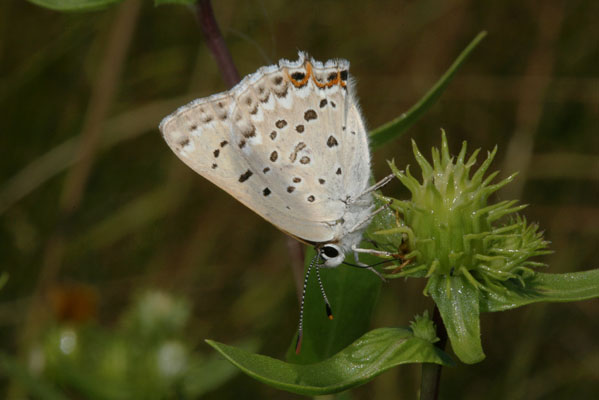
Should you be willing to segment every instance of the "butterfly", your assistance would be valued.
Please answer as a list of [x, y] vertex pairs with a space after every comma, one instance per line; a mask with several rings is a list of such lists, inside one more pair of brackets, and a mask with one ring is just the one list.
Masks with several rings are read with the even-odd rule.
[[[276, 65], [266, 66], [247, 76], [231, 90], [196, 100], [179, 108], [160, 122], [160, 130], [167, 144], [180, 159], [196, 172], [221, 188], [282, 231], [302, 242], [314, 246], [317, 253], [306, 275], [306, 283], [312, 267], [336, 267], [343, 263], [348, 253], [369, 253], [389, 255], [385, 252], [359, 248], [366, 227], [376, 213], [372, 193], [390, 180], [392, 175], [370, 186], [371, 162], [367, 133], [355, 93], [355, 85], [349, 74], [349, 62], [340, 58], [322, 63], [299, 51], [298, 61], [281, 60]], [[318, 275], [329, 318], [332, 313]], [[302, 301], [298, 341], [301, 337], [303, 306]]]

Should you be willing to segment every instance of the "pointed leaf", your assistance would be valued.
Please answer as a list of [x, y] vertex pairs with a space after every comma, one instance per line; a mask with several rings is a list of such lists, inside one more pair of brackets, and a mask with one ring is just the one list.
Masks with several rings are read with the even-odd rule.
[[525, 288], [518, 282], [509, 281], [505, 283], [506, 292], [499, 292], [481, 293], [480, 306], [482, 312], [488, 312], [503, 311], [536, 302], [564, 302], [584, 300], [599, 297], [599, 269], [579, 272], [559, 274], [537, 273], [525, 280]]
[[440, 312], [454, 352], [462, 362], [470, 364], [479, 362], [485, 358], [482, 348], [480, 333], [480, 320], [478, 290], [471, 285], [464, 276], [436, 275], [430, 278], [428, 290], [435, 302]]
[[92, 11], [105, 8], [109, 6], [122, 1], [123, 0], [27, 0], [30, 2], [39, 6], [53, 10], [70, 12], [75, 11]]
[[387, 142], [398, 137], [418, 120], [428, 108], [429, 108], [436, 102], [450, 82], [459, 68], [474, 49], [487, 34], [483, 31], [477, 35], [467, 47], [462, 52], [445, 73], [427, 93], [413, 106], [405, 113], [391, 121], [373, 130], [370, 136], [370, 142], [373, 150]]
[[207, 340], [209, 344], [245, 373], [258, 380], [274, 387], [294, 393], [313, 396], [340, 392], [362, 384], [390, 368], [407, 363], [434, 363], [448, 366], [454, 364], [447, 355], [428, 341], [415, 337], [408, 328], [381, 328], [369, 332], [332, 357], [321, 362], [307, 365], [294, 364], [288, 363], [262, 355], [255, 354], [227, 345]]
[[154, 5], [157, 6], [165, 4], [174, 4], [191, 5], [197, 2], [197, 0], [154, 0]]
[[[182, 391], [185, 395], [184, 398], [195, 399], [200, 398], [200, 396], [219, 387], [228, 381], [237, 374], [239, 373], [239, 369], [222, 359], [218, 354], [212, 353], [210, 356], [197, 359], [192, 359], [183, 379], [181, 385]], [[249, 339], [239, 344], [239, 348], [244, 349], [249, 352], [258, 350], [258, 341]]]

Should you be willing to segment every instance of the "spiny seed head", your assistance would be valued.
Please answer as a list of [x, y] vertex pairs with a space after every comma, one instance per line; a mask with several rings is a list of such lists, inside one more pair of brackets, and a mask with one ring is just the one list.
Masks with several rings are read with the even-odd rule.
[[435, 326], [433, 322], [429, 316], [428, 311], [424, 311], [423, 315], [415, 315], [414, 320], [410, 322], [410, 327], [415, 336], [419, 338], [423, 339], [431, 343], [435, 343], [439, 341], [439, 339], [436, 334]]
[[467, 145], [465, 141], [457, 157], [450, 156], [446, 137], [443, 131], [441, 149], [432, 148], [432, 164], [427, 161], [413, 141], [413, 150], [416, 160], [422, 171], [422, 178], [419, 182], [407, 168], [405, 172], [399, 171], [391, 161], [390, 166], [395, 175], [410, 190], [412, 198], [408, 201], [393, 201], [391, 207], [401, 215], [408, 230], [411, 264], [392, 277], [407, 276], [430, 276], [434, 274], [463, 274], [479, 288], [483, 283], [491, 285], [512, 278], [522, 280], [525, 275], [533, 272], [531, 267], [544, 265], [527, 260], [533, 256], [549, 253], [545, 250], [547, 243], [536, 225], [527, 223], [524, 218], [515, 214], [526, 206], [518, 205], [516, 201], [503, 201], [492, 204], [487, 203], [490, 195], [513, 180], [516, 173], [497, 183], [491, 183], [499, 171], [485, 175], [498, 149], [491, 151], [478, 169], [474, 168], [479, 150], [474, 151], [470, 157], [466, 158]]

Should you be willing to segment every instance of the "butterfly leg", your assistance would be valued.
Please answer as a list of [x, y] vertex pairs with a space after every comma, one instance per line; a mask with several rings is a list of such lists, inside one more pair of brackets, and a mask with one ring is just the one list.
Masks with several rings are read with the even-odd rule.
[[[357, 266], [364, 268], [369, 270], [375, 274], [384, 282], [387, 280], [375, 269], [371, 266], [360, 261], [359, 258], [359, 254], [362, 253], [372, 254], [383, 257], [394, 257], [394, 254], [389, 252], [371, 249], [366, 249], [358, 248], [355, 244], [350, 248], [353, 252], [355, 261]], [[373, 214], [373, 215], [385, 208], [386, 207], [382, 207]]]
[[353, 232], [357, 231], [361, 229], [371, 221], [374, 216], [385, 209], [389, 207], [389, 205], [385, 204], [374, 211], [361, 221], [357, 223], [354, 227], [353, 227], [347, 232]]
[[397, 253], [393, 253], [391, 252], [373, 249], [369, 249], [359, 248], [356, 245], [352, 246], [352, 251], [355, 253], [369, 254], [374, 255], [378, 257], [390, 257], [395, 258], [397, 257]]
[[363, 196], [373, 192], [379, 189], [387, 184], [393, 179], [394, 176], [395, 175], [391, 174], [385, 177], [375, 184], [369, 187], [362, 193], [355, 198], [349, 200], [348, 203], [352, 203], [359, 199]]

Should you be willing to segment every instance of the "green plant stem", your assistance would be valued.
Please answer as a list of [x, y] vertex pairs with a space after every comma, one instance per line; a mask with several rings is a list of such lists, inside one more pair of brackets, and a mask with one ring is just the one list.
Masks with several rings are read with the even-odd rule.
[[[420, 400], [438, 400], [440, 384], [441, 370], [442, 366], [437, 364], [429, 363], [422, 363]], [[433, 319], [436, 329], [437, 336], [439, 340], [436, 344], [441, 350], [445, 349], [447, 341], [447, 332], [444, 325], [439, 310], [435, 304], [433, 314]]]

